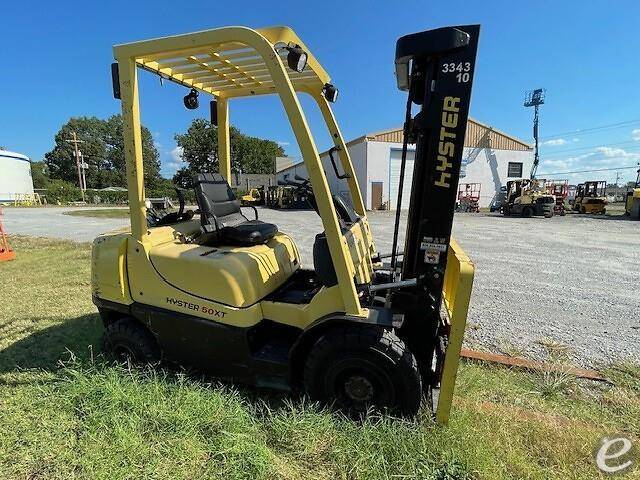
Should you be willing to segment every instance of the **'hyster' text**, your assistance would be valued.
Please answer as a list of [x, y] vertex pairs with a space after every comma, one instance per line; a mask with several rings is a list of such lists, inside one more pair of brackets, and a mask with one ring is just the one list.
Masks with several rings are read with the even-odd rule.
[[454, 129], [458, 126], [459, 114], [458, 116], [460, 98], [448, 96], [444, 98], [442, 116], [442, 125], [440, 131], [437, 160], [438, 162], [436, 169], [441, 175], [436, 176], [435, 185], [441, 187], [450, 188], [451, 170], [453, 166], [452, 160], [455, 154], [455, 142], [457, 135]]
[[209, 307], [205, 305], [200, 305], [182, 300], [169, 297], [166, 297], [166, 301], [168, 304], [188, 309], [197, 312], [199, 312], [216, 317], [222, 318], [225, 316], [225, 312]]

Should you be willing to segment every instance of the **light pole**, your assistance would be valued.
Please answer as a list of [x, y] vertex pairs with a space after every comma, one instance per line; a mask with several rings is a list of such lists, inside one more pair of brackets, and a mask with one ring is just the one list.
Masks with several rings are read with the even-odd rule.
[[534, 159], [530, 175], [531, 179], [534, 179], [535, 177], [539, 162], [539, 139], [538, 135], [539, 113], [539, 106], [544, 104], [546, 90], [541, 88], [526, 92], [523, 105], [526, 107], [534, 106], [534, 112], [533, 133], [535, 142]]

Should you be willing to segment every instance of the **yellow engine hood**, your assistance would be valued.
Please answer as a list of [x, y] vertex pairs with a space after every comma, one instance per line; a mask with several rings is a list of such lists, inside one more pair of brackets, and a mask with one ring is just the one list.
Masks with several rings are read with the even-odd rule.
[[169, 284], [185, 292], [208, 300], [235, 307], [247, 307], [259, 301], [282, 285], [299, 267], [299, 255], [293, 242], [287, 235], [279, 233], [266, 244], [249, 247], [210, 247], [193, 244], [185, 244], [178, 241], [164, 243], [153, 247], [149, 253], [150, 260], [157, 273]]

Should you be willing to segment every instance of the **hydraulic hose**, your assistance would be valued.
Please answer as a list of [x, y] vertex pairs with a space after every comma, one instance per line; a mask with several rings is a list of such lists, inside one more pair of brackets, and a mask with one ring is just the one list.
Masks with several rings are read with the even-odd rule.
[[412, 98], [412, 84], [410, 87], [406, 106], [405, 121], [403, 131], [403, 142], [400, 173], [398, 195], [397, 199], [395, 219], [391, 257], [391, 267], [392, 277], [395, 282], [396, 276], [397, 254], [397, 248], [402, 202], [403, 191], [405, 171], [411, 120]]

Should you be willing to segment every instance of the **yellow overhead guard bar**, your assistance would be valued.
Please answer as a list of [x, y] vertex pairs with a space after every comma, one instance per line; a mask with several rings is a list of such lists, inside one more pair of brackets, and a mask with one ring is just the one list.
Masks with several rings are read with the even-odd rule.
[[296, 34], [289, 28], [284, 26], [263, 28], [254, 30], [246, 27], [227, 27], [183, 35], [172, 36], [140, 42], [116, 45], [114, 51], [116, 58], [134, 58], [138, 66], [158, 74], [166, 79], [218, 97], [230, 98], [275, 93], [276, 89], [269, 69], [264, 60], [270, 56], [280, 55], [285, 65], [288, 51], [285, 47], [291, 45], [299, 45], [307, 55], [307, 63], [302, 73], [287, 69], [287, 75], [295, 91], [320, 90], [331, 78]]

